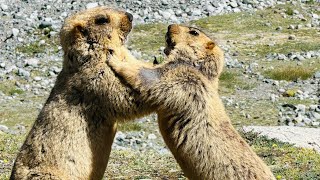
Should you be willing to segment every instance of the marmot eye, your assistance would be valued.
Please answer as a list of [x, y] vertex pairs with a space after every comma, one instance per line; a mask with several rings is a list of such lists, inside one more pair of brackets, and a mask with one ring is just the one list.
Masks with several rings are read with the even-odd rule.
[[95, 20], [95, 24], [99, 25], [103, 25], [109, 23], [109, 19], [106, 17], [97, 17]]
[[198, 36], [200, 34], [197, 32], [198, 31], [193, 30], [189, 31], [190, 34], [194, 36]]

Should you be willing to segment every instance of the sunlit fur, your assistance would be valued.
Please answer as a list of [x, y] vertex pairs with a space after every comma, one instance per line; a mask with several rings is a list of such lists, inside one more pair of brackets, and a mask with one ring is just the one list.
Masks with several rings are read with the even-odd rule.
[[[149, 110], [131, 88], [127, 87], [118, 79], [105, 62], [113, 52], [109, 49], [117, 49], [123, 51], [118, 57], [129, 61], [132, 57], [123, 45], [132, 25], [125, 12], [115, 10], [104, 7], [99, 7], [80, 12], [66, 19], [60, 33], [61, 43], [64, 53], [64, 58], [62, 71], [58, 76], [54, 87], [25, 141], [17, 157], [12, 172], [11, 179], [61, 179], [65, 180], [80, 179], [86, 180], [91, 179], [102, 179], [106, 168], [117, 126], [117, 121], [124, 121], [148, 114]], [[98, 16], [108, 18], [108, 23], [99, 25], [95, 23]]]
[[[221, 101], [218, 92], [218, 79], [223, 67], [223, 63], [224, 59], [222, 50], [209, 38], [204, 33], [199, 30], [194, 28], [176, 25], [171, 25], [167, 34], [167, 47], [165, 51], [168, 55], [166, 62], [153, 68], [148, 67], [140, 62], [128, 61], [130, 62], [120, 61], [116, 56], [110, 59], [109, 63], [111, 67], [135, 89], [141, 92], [143, 99], [152, 107], [157, 109], [158, 120], [161, 133], [167, 145], [182, 169], [186, 177], [193, 180], [225, 180], [229, 179], [258, 180], [270, 180], [275, 178], [269, 169], [259, 157], [255, 154], [247, 143], [241, 137], [233, 127]], [[190, 33], [196, 34], [192, 30], [198, 31], [199, 35], [195, 36]]]

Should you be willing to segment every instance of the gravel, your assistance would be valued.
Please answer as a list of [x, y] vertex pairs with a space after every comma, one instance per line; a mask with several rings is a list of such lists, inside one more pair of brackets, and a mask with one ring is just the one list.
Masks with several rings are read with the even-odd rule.
[[[42, 96], [48, 95], [62, 66], [62, 51], [59, 45], [39, 38], [41, 34], [47, 35], [51, 41], [56, 40], [63, 21], [68, 15], [77, 11], [102, 5], [106, 5], [125, 10], [134, 14], [134, 24], [159, 22], [172, 23], [181, 23], [209, 16], [246, 11], [251, 12], [287, 2], [283, 0], [279, 1], [273, 0], [237, 0], [217, 1], [195, 0], [190, 1], [184, 0], [171, 1], [161, 0], [116, 1], [112, 0], [92, 2], [88, 0], [72, 1], [74, 0], [22, 1], [5, 2], [0, 0], [0, 11], [2, 15], [0, 27], [0, 49], [0, 83], [9, 80], [15, 82], [15, 88], [23, 91], [29, 95]], [[256, 79], [261, 84], [260, 93], [253, 96], [258, 99], [266, 99], [276, 104], [286, 91], [294, 87], [301, 90], [289, 99], [310, 100], [311, 104], [288, 105], [279, 104], [279, 124], [290, 126], [304, 126], [319, 127], [319, 97], [320, 71], [315, 72], [314, 77], [307, 80], [292, 82], [277, 81], [265, 78], [256, 70], [259, 66], [259, 62], [248, 64], [242, 63], [241, 54], [230, 50], [230, 46], [224, 44], [222, 47], [225, 52], [225, 61], [226, 68], [243, 70], [245, 76]], [[159, 141], [159, 134], [140, 131], [138, 132], [118, 132], [112, 147], [116, 149], [131, 148], [138, 149], [153, 148], [162, 153], [169, 152]], [[291, 52], [287, 54], [271, 52], [264, 58], [269, 61], [294, 61], [298, 62], [320, 57], [320, 51], [311, 51], [307, 52]], [[0, 133], [24, 133], [26, 127], [18, 125], [12, 129], [0, 124]], [[19, 97], [18, 95], [6, 94], [0, 90], [0, 103], [5, 103]], [[310, 14], [312, 20], [305, 26], [309, 28], [320, 27], [318, 14]], [[304, 29], [298, 22], [287, 27], [277, 27], [277, 31]], [[225, 98], [224, 102], [228, 105], [242, 108], [242, 104], [235, 99]], [[36, 51], [41, 51], [30, 55], [15, 51], [20, 48], [27, 48]], [[294, 17], [303, 20], [302, 12], [294, 11]], [[133, 49], [132, 54], [139, 59], [142, 53]], [[289, 41], [296, 41], [300, 38], [288, 34]], [[250, 120], [253, 116], [244, 111], [243, 116]], [[273, 24], [265, 23], [268, 27]], [[285, 13], [281, 15], [286, 17]]]

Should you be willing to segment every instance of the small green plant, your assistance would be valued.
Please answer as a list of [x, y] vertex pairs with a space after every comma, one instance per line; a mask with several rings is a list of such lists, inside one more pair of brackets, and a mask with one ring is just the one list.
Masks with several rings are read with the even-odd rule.
[[315, 1], [313, 0], [309, 0], [304, 3], [308, 4], [315, 4]]
[[223, 71], [221, 75], [219, 79], [220, 79], [221, 85], [221, 86], [229, 89], [233, 89], [238, 88], [244, 90], [248, 90], [252, 89], [257, 86], [256, 85], [255, 83], [247, 84], [249, 83], [245, 82], [241, 79], [241, 75], [239, 73], [227, 71]]
[[25, 54], [30, 55], [41, 53], [44, 53], [45, 51], [45, 47], [43, 45], [39, 45], [39, 42], [35, 42], [30, 44], [17, 47], [16, 50], [20, 52]]
[[314, 71], [308, 68], [302, 67], [287, 66], [287, 67], [272, 69], [274, 70], [269, 70], [264, 72], [265, 76], [272, 79], [277, 80], [281, 80], [294, 81], [298, 79], [300, 79], [304, 80], [312, 77]]
[[142, 130], [142, 126], [138, 123], [134, 122], [131, 122], [127, 123], [119, 124], [118, 130], [119, 129], [121, 131], [127, 132], [130, 131], [140, 131]]
[[24, 91], [20, 89], [19, 89], [15, 86], [13, 81], [8, 81], [6, 82], [1, 82], [0, 85], [0, 92], [1, 92], [7, 95], [22, 94], [24, 93]]
[[292, 16], [294, 13], [292, 8], [290, 7], [289, 6], [286, 10], [286, 14]]
[[9, 92], [10, 95], [18, 94], [22, 94], [25, 92], [23, 90], [14, 88], [13, 90], [12, 88]]

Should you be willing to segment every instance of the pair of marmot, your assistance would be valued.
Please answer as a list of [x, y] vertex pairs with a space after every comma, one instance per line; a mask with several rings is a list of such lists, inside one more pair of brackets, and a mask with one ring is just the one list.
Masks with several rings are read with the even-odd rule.
[[[13, 169], [11, 179], [101, 179], [106, 168], [118, 121], [130, 120], [150, 113], [154, 111], [158, 112], [160, 129], [166, 143], [172, 152], [187, 177], [191, 179], [273, 179], [272, 174], [268, 168], [237, 133], [232, 126], [218, 94], [218, 78], [223, 68], [223, 53], [215, 43], [198, 29], [174, 25], [169, 26], [167, 36], [167, 47], [165, 52], [168, 56], [168, 62], [154, 67], [134, 59], [123, 45], [132, 25], [132, 15], [124, 12], [102, 7], [98, 7], [75, 14], [66, 20], [61, 32], [61, 42], [64, 52], [64, 59], [63, 68], [49, 97], [38, 117], [19, 153]], [[119, 74], [120, 78], [116, 77], [114, 73]]]

